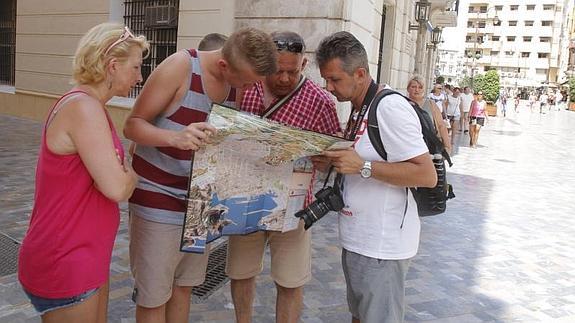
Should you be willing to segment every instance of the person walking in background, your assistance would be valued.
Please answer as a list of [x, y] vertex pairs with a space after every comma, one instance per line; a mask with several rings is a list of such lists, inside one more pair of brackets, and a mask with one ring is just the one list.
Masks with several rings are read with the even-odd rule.
[[232, 34], [221, 49], [211, 51], [181, 50], [166, 58], [150, 75], [126, 122], [124, 134], [136, 143], [132, 166], [140, 178], [130, 202], [130, 263], [135, 282], [133, 298], [136, 303], [136, 318], [137, 322], [188, 322], [192, 286], [200, 285], [205, 279], [208, 254], [187, 254], [179, 251], [180, 242], [187, 203], [186, 198], [194, 151], [206, 145], [216, 128], [205, 122], [210, 112], [212, 101], [234, 107], [235, 103], [235, 93], [232, 88], [243, 88], [276, 71], [277, 48], [268, 34], [253, 28], [243, 28]]
[[555, 106], [557, 110], [558, 111], [560, 111], [562, 109], [563, 101], [563, 96], [560, 90], [556, 90], [555, 94], [554, 95], [554, 100]]
[[433, 101], [439, 109], [442, 114], [444, 120], [445, 118], [446, 120], [445, 110], [446, 112], [447, 106], [447, 99], [446, 95], [443, 91], [443, 86], [440, 84], [435, 84], [433, 89], [432, 92], [426, 97]]
[[473, 93], [471, 91], [470, 87], [466, 86], [464, 89], [463, 93], [460, 95], [461, 99], [462, 113], [461, 121], [461, 125], [460, 129], [464, 129], [464, 133], [468, 133], [469, 127], [469, 112], [471, 108], [471, 104], [474, 99]]
[[18, 271], [19, 280], [35, 309], [42, 314], [42, 322], [106, 322], [109, 284], [109, 274], [112, 250], [120, 219], [118, 203], [129, 198], [135, 186], [137, 177], [128, 162], [124, 161], [124, 151], [105, 106], [106, 102], [114, 96], [127, 96], [132, 88], [141, 81], [142, 54], [148, 50], [149, 45], [144, 36], [136, 36], [126, 27], [120, 24], [104, 23], [92, 28], [83, 36], [75, 53], [73, 65], [73, 76], [76, 86], [60, 98], [51, 109], [44, 126], [36, 174], [34, 205], [28, 230], [20, 249]]
[[531, 92], [529, 96], [528, 103], [530, 108], [530, 112], [533, 112], [533, 109], [536, 103], [537, 99], [537, 97], [534, 92]]
[[561, 91], [562, 99], [562, 103], [566, 110], [569, 110], [569, 96], [567, 92], [568, 91]]
[[540, 95], [539, 100], [539, 108], [540, 114], [543, 114], [543, 110], [548, 104], [548, 100], [549, 98], [546, 92], [544, 92]]
[[520, 94], [518, 94], [515, 96], [514, 105], [514, 110], [517, 114], [519, 112], [520, 96]]
[[487, 104], [483, 97], [482, 91], [478, 91], [476, 99], [472, 103], [470, 115], [470, 148], [476, 148], [479, 134], [482, 126], [486, 125], [488, 117], [486, 107]]
[[460, 111], [461, 107], [460, 88], [455, 87], [447, 97], [447, 102], [446, 115], [450, 126], [449, 129], [451, 139], [451, 143], [455, 143], [455, 136], [458, 132], [461, 115]]
[[[257, 275], [262, 271], [266, 246], [269, 245], [271, 260], [271, 274], [277, 290], [276, 303], [276, 322], [298, 322], [301, 311], [304, 285], [311, 279], [311, 230], [305, 230], [302, 220], [297, 229], [285, 232], [261, 231], [246, 235], [229, 236], [226, 272], [231, 279], [231, 289], [237, 323], [251, 322]], [[283, 124], [324, 134], [335, 135], [341, 133], [334, 102], [327, 92], [302, 74], [307, 62], [305, 55], [305, 42], [299, 34], [287, 31], [271, 33], [278, 52], [278, 71], [244, 90], [240, 110], [270, 119]], [[313, 179], [308, 188], [311, 196]]]
[[506, 117], [507, 99], [507, 94], [504, 92], [503, 91], [500, 95], [499, 100], [501, 107], [502, 112], [504, 117]]
[[433, 101], [425, 97], [425, 84], [423, 78], [419, 76], [414, 76], [408, 81], [407, 88], [408, 97], [419, 105], [420, 108], [427, 113], [429, 117], [433, 122], [436, 133], [443, 143], [447, 151], [451, 154], [452, 150], [452, 144], [448, 133], [448, 129], [445, 127], [440, 110]]

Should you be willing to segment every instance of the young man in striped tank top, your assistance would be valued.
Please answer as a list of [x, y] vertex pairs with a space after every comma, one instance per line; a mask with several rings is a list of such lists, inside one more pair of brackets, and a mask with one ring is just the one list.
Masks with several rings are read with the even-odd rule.
[[204, 146], [215, 131], [212, 126], [205, 122], [210, 112], [212, 101], [234, 106], [235, 96], [233, 88], [243, 88], [276, 71], [276, 60], [277, 50], [270, 36], [256, 29], [246, 28], [231, 35], [222, 49], [206, 52], [191, 49], [177, 52], [163, 61], [149, 77], [125, 125], [124, 134], [137, 144], [133, 159], [133, 167], [140, 179], [130, 201], [130, 264], [135, 279], [134, 298], [137, 305], [136, 318], [137, 322], [187, 322], [192, 286], [200, 285], [204, 281], [208, 255], [181, 253], [179, 248], [186, 205], [187, 185], [194, 151]]

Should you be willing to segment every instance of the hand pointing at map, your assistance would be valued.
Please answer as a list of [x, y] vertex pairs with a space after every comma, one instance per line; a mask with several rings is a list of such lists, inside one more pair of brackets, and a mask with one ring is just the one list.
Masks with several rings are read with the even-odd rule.
[[185, 128], [178, 132], [176, 132], [171, 141], [171, 145], [179, 149], [186, 150], [197, 150], [202, 147], [209, 143], [210, 137], [214, 135], [217, 131], [213, 126], [205, 122], [201, 122], [197, 123], [193, 123], [189, 125]]

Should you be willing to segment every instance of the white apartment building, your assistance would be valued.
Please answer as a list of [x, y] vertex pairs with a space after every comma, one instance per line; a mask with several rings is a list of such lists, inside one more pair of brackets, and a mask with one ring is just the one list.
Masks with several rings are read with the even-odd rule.
[[467, 12], [465, 47], [464, 57], [467, 70], [469, 75], [482, 74], [491, 69], [496, 69], [500, 75], [500, 83], [504, 88], [513, 89], [530, 89], [542, 86], [556, 86], [560, 80], [559, 63], [561, 50], [564, 10], [569, 0], [470, 0]]
[[452, 49], [441, 49], [441, 47], [438, 51], [438, 61], [436, 65], [435, 75], [440, 75], [444, 77], [447, 84], [457, 85], [463, 77], [466, 72], [464, 73], [466, 67], [464, 63], [464, 59], [462, 54], [460, 51]]

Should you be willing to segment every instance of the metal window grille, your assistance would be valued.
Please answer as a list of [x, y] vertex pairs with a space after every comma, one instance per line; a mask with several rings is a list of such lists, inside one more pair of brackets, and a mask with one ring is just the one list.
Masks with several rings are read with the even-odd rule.
[[16, 31], [16, 0], [2, 0], [0, 4], [0, 84], [14, 85], [15, 77], [15, 53]]
[[136, 97], [140, 92], [143, 85], [153, 70], [167, 57], [175, 52], [177, 47], [177, 20], [179, 8], [179, 0], [127, 0], [123, 2], [125, 6], [124, 23], [136, 34], [140, 34], [145, 35], [150, 44], [150, 55], [143, 61], [142, 68], [142, 72], [143, 82], [132, 90], [129, 97]]

